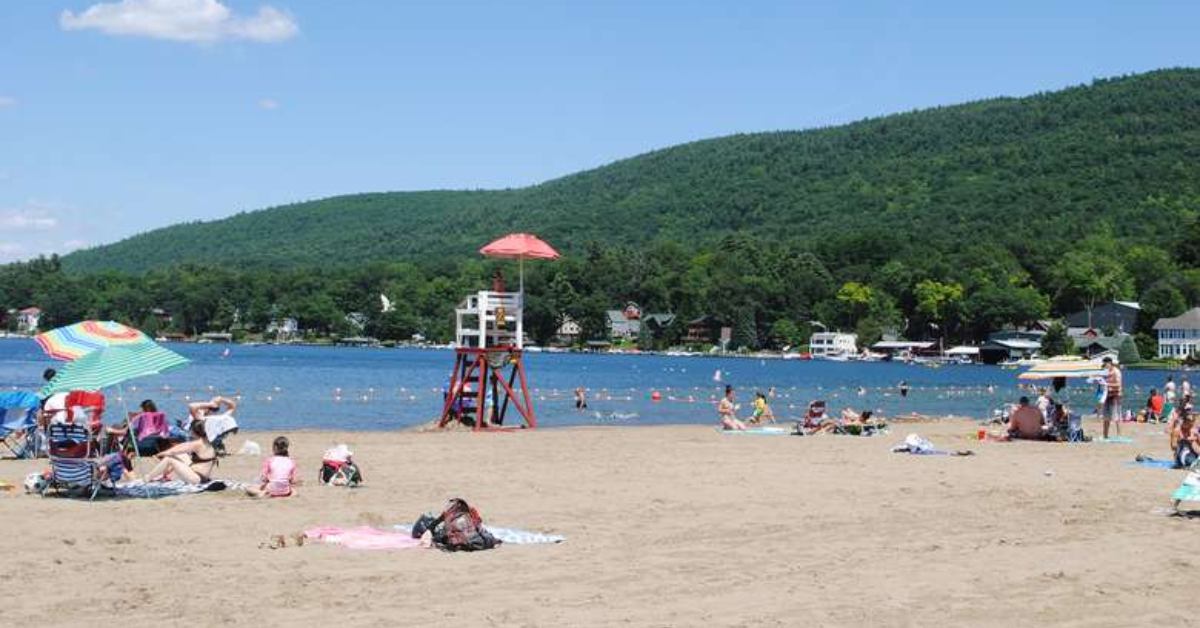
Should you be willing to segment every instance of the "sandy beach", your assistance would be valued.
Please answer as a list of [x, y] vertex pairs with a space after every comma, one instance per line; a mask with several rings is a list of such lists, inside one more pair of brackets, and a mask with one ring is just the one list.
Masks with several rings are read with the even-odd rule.
[[[1200, 522], [1161, 515], [1182, 472], [1128, 467], [1124, 463], [1140, 451], [1167, 457], [1160, 426], [1126, 426], [1135, 444], [978, 443], [972, 422], [948, 420], [895, 426], [889, 436], [871, 438], [731, 436], [700, 426], [546, 429], [516, 434], [292, 432], [293, 452], [308, 482], [294, 498], [256, 501], [228, 491], [153, 500], [85, 501], [0, 493], [0, 514], [6, 530], [0, 582], [9, 593], [4, 616], [45, 625], [81, 625], [106, 617], [126, 625], [361, 625], [638, 626], [931, 625], [1124, 625], [1195, 621], [1184, 600], [1199, 560], [1188, 553]], [[487, 523], [566, 535], [560, 545], [510, 546], [471, 555], [429, 550], [357, 551], [317, 544], [273, 550], [259, 547], [271, 537], [319, 525], [389, 527], [438, 508], [450, 496], [463, 496], [479, 508]], [[321, 451], [336, 442], [350, 443], [368, 478], [357, 491], [314, 484]], [[944, 449], [974, 448], [975, 457], [907, 456], [887, 451], [908, 432], [920, 432]], [[252, 480], [261, 458], [233, 455], [222, 461], [217, 477]], [[16, 483], [45, 461], [0, 461], [0, 479]], [[232, 438], [234, 452], [245, 438], [266, 444], [274, 434], [247, 433]], [[74, 593], [55, 592], [57, 582]]]

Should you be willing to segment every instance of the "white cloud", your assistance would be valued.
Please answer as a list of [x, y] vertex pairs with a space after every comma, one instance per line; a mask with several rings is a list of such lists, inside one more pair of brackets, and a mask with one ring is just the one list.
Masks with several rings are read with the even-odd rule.
[[14, 107], [18, 103], [17, 99], [8, 96], [4, 96], [0, 95], [0, 108]]
[[277, 109], [281, 106], [279, 102], [273, 99], [265, 98], [258, 101], [258, 105], [261, 109], [268, 110], [273, 110]]
[[121, 0], [117, 2], [98, 2], [77, 14], [65, 9], [60, 16], [60, 27], [65, 30], [79, 30], [94, 29], [110, 35], [138, 36], [174, 41], [202, 43], [231, 39], [268, 43], [280, 42], [295, 36], [300, 30], [290, 15], [270, 6], [262, 6], [254, 16], [238, 16], [218, 0]]
[[11, 210], [0, 213], [0, 229], [19, 231], [44, 231], [58, 227], [58, 220], [42, 212], [23, 210]]

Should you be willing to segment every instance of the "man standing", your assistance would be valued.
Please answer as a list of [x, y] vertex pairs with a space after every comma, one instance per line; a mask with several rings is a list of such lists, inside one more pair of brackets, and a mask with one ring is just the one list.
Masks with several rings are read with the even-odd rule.
[[1116, 422], [1116, 434], [1120, 437], [1120, 423], [1122, 411], [1121, 403], [1122, 387], [1122, 374], [1120, 370], [1110, 357], [1105, 357], [1102, 362], [1106, 371], [1105, 377], [1106, 393], [1102, 414], [1103, 424], [1103, 435], [1104, 439], [1109, 439], [1110, 422]]

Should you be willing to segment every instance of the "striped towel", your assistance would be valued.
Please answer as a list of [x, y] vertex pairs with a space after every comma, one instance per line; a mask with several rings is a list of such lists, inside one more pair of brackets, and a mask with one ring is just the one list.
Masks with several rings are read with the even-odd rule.
[[50, 460], [54, 483], [67, 486], [91, 486], [94, 478], [94, 461], [90, 459], [80, 459], [59, 458]]
[[[530, 544], [546, 544], [561, 543], [566, 540], [564, 536], [545, 534], [517, 529], [488, 526], [485, 528], [498, 540], [505, 544], [523, 545]], [[411, 536], [412, 525], [395, 525], [395, 529]]]

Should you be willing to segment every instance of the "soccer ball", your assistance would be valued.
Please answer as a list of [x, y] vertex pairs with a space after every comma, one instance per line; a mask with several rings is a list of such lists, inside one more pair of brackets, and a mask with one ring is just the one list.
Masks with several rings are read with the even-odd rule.
[[27, 475], [24, 481], [24, 489], [27, 494], [31, 494], [35, 493], [40, 494], [46, 487], [48, 483], [43, 473], [35, 472]]

